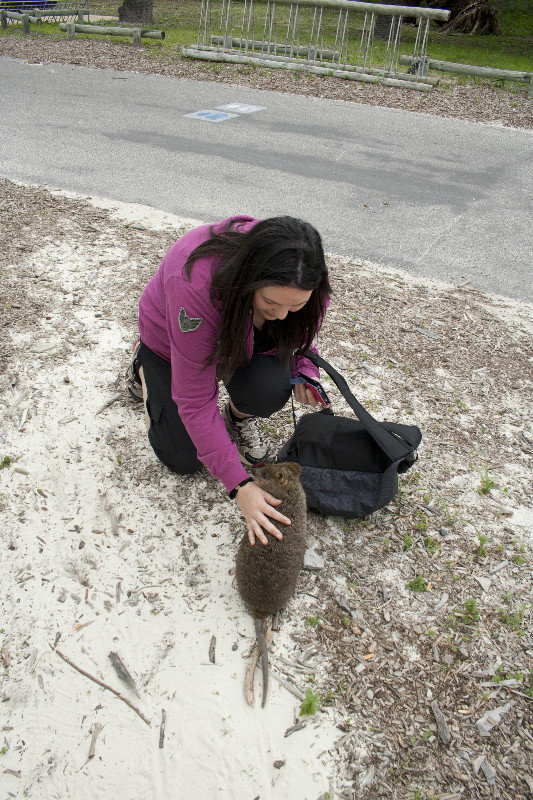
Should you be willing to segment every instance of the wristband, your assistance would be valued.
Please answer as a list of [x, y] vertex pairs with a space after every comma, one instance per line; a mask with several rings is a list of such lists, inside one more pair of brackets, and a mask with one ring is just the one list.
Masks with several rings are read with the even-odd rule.
[[229, 498], [233, 500], [236, 497], [238, 489], [248, 483], [253, 481], [253, 477], [248, 477], [239, 483], [235, 488], [228, 492]]

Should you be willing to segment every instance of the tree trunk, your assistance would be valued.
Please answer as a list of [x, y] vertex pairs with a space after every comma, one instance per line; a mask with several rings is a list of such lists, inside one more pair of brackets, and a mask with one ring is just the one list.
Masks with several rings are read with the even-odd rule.
[[[393, 17], [386, 15], [380, 15], [376, 13], [374, 21], [374, 38], [383, 39], [388, 39], [390, 34]], [[388, 2], [388, 0], [376, 0], [381, 4], [394, 4]]]
[[498, 11], [490, 4], [489, 0], [431, 0], [429, 6], [448, 9], [451, 13], [449, 20], [441, 25], [441, 32], [449, 32], [473, 34], [500, 34], [500, 21]]
[[122, 5], [118, 9], [119, 20], [125, 22], [148, 23], [153, 25], [153, 0], [124, 0]]
[[[393, 18], [391, 16], [375, 14], [374, 37], [380, 39], [388, 39], [391, 32], [391, 23]], [[399, 5], [407, 5], [413, 7], [421, 7], [422, 0], [408, 0], [404, 3], [399, 0], [371, 0], [380, 4]], [[418, 17], [403, 17], [403, 22], [416, 25], [418, 24]], [[396, 35], [397, 21], [396, 19], [392, 33], [393, 37]], [[438, 0], [442, 4], [446, 0]]]

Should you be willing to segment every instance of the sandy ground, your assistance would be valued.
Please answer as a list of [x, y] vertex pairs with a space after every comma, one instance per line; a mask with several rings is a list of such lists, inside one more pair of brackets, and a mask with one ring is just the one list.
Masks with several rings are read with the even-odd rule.
[[[324, 561], [302, 575], [297, 596], [283, 615], [271, 656], [271, 690], [267, 708], [246, 706], [242, 688], [247, 656], [253, 643], [253, 627], [233, 584], [234, 555], [243, 530], [238, 510], [207, 472], [191, 477], [174, 476], [156, 460], [146, 440], [142, 412], [124, 393], [121, 379], [135, 336], [136, 306], [141, 289], [170, 244], [194, 223], [151, 209], [1, 182], [3, 336], [0, 353], [0, 586], [0, 695], [1, 699], [0, 796], [87, 800], [114, 797], [123, 800], [394, 798], [532, 797], [533, 785], [531, 594], [532, 511], [530, 490], [533, 435], [531, 416], [533, 309], [526, 304], [410, 277], [390, 269], [329, 256], [336, 294], [322, 336], [321, 351], [345, 372], [368, 408], [381, 417], [419, 423], [425, 432], [419, 467], [406, 478], [398, 501], [366, 522], [309, 515], [310, 545]], [[309, 688], [318, 694], [322, 709], [293, 731], [301, 701], [276, 680], [277, 674], [301, 697]], [[436, 699], [446, 718], [452, 740], [444, 747], [430, 705]], [[132, 676], [140, 697], [119, 678], [108, 656], [115, 651]], [[289, 413], [265, 427], [278, 444], [290, 430]], [[137, 710], [66, 663], [58, 653], [127, 697]], [[481, 734], [478, 721], [492, 708], [502, 712], [490, 733]], [[477, 598], [481, 620], [466, 619], [459, 612], [468, 598]], [[428, 592], [416, 593], [406, 585], [418, 574], [428, 579]]]
[[[69, 322], [70, 332], [57, 331], [65, 295], [59, 294], [42, 321], [48, 331], [12, 331], [14, 346], [28, 352], [29, 394], [15, 405], [14, 421], [27, 408], [24, 424], [4, 425], [2, 445], [13, 455], [14, 466], [2, 470], [3, 513], [13, 550], [5, 549], [2, 568], [4, 665], [8, 669], [2, 685], [8, 750], [1, 764], [14, 771], [2, 774], [0, 785], [14, 796], [89, 798], [254, 798], [316, 797], [328, 787], [329, 759], [317, 757], [336, 739], [332, 721], [322, 714], [297, 736], [283, 738], [298, 712], [299, 701], [274, 683], [268, 708], [247, 708], [242, 695], [244, 656], [252, 641], [253, 624], [239, 604], [232, 582], [234, 545], [240, 530], [236, 510], [210, 478], [179, 479], [159, 469], [143, 437], [143, 415], [127, 404], [97, 412], [109, 398], [108, 386], [123, 369], [132, 341], [132, 328], [110, 317], [105, 296], [113, 276], [108, 267], [124, 254], [107, 240], [104, 275], [98, 253], [65, 240], [43, 248], [26, 265], [68, 293], [81, 289], [83, 296]], [[118, 688], [142, 710], [150, 725], [119, 700], [64, 664], [50, 648], [60, 633], [58, 648], [81, 667]], [[116, 468], [133, 458], [157, 471], [156, 481], [117, 481]], [[119, 683], [107, 656], [115, 650], [135, 677], [141, 699]], [[138, 441], [134, 451], [119, 457], [109, 447], [110, 438], [121, 438], [126, 432]], [[98, 722], [103, 726], [93, 760], [88, 760], [91, 733]], [[164, 748], [159, 746], [162, 707], [166, 713]], [[216, 636], [215, 665], [208, 658], [212, 636]], [[197, 491], [206, 492], [207, 505], [197, 504]], [[180, 228], [184, 221], [166, 218], [165, 224]], [[282, 770], [272, 766], [277, 759], [288, 762]]]

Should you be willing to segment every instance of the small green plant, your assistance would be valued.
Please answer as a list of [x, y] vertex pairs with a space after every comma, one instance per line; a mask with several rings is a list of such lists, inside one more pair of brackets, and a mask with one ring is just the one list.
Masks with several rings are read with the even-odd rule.
[[11, 464], [11, 457], [6, 455], [3, 458], [0, 462], [0, 469], [2, 469], [10, 466]]
[[343, 627], [348, 628], [350, 625], [350, 618], [347, 616], [343, 616], [342, 621], [342, 623]]
[[424, 540], [424, 546], [427, 551], [433, 556], [440, 548], [440, 544], [434, 538], [430, 537], [426, 537]]
[[517, 565], [522, 565], [526, 563], [526, 559], [521, 555], [515, 555], [513, 558], [514, 563], [519, 564]]
[[0, 755], [5, 755], [8, 750], [7, 746], [3, 746], [0, 750]]
[[503, 666], [504, 665], [499, 665], [499, 666], [493, 678], [494, 682], [499, 683], [507, 679], [509, 677], [508, 676]]
[[486, 465], [484, 465], [482, 470], [479, 470], [481, 478], [481, 483], [478, 491], [481, 495], [485, 495], [490, 493], [491, 489], [497, 488], [493, 480], [489, 477]]
[[404, 483], [399, 479], [398, 490], [396, 497], [396, 505], [401, 506], [405, 500], [406, 496], [406, 488]]
[[391, 542], [389, 538], [385, 538], [383, 545], [385, 551], [390, 551], [391, 547]]
[[529, 681], [529, 688], [527, 689], [526, 693], [529, 697], [533, 698], [533, 669], [530, 669], [528, 683]]
[[307, 624], [314, 628], [318, 626], [319, 622], [319, 618], [316, 616], [308, 616], [306, 620]]
[[507, 626], [516, 632], [521, 636], [523, 635], [523, 619], [526, 606], [522, 605], [517, 611], [509, 612], [500, 607], [499, 611], [503, 621]]
[[307, 689], [305, 698], [302, 702], [300, 709], [300, 715], [315, 715], [317, 711], [318, 707], [319, 699], [319, 695], [315, 693], [310, 689]]
[[477, 603], [474, 598], [470, 598], [465, 601], [463, 608], [457, 615], [460, 621], [464, 624], [472, 624], [478, 621], [480, 617], [479, 611], [477, 607]]
[[426, 580], [421, 576], [417, 576], [411, 581], [407, 585], [412, 591], [417, 592], [425, 592], [428, 588], [428, 584]]
[[408, 534], [404, 537], [403, 543], [403, 547], [404, 551], [407, 551], [411, 549], [413, 542], [413, 541], [412, 537]]
[[461, 510], [461, 506], [458, 507], [454, 513], [446, 502], [442, 498], [438, 497], [438, 500], [442, 506], [444, 511], [445, 517], [445, 524], [451, 527], [457, 523], [461, 519], [460, 514]]
[[422, 514], [417, 521], [413, 526], [417, 530], [423, 532], [427, 530], [428, 526], [428, 518], [427, 514]]
[[485, 535], [480, 535], [479, 538], [479, 544], [477, 552], [478, 557], [482, 557], [486, 556], [487, 552], [486, 548], [487, 538]]

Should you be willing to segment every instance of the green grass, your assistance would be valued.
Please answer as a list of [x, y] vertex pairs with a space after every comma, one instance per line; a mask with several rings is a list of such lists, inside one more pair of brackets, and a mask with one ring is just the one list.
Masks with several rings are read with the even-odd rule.
[[430, 32], [428, 51], [431, 58], [479, 66], [485, 66], [502, 69], [521, 70], [531, 72], [533, 68], [533, 3], [529, 0], [492, 0], [500, 14], [501, 26], [501, 35], [487, 35], [441, 34], [436, 27]]
[[[432, 23], [429, 38], [428, 55], [435, 59], [496, 68], [531, 71], [533, 66], [533, 0], [492, 0], [501, 15], [501, 34], [488, 36], [442, 33], [436, 23]], [[155, 56], [161, 52], [171, 58], [179, 57], [180, 47], [196, 42], [201, 0], [182, 0], [178, 3], [154, 1], [154, 28], [165, 30], [166, 37], [163, 43], [143, 39], [144, 52]], [[117, 16], [119, 2], [114, 3], [109, 0], [90, 0], [90, 15], [104, 15]], [[407, 24], [403, 26], [401, 52], [407, 54], [411, 53], [416, 33], [415, 27]], [[331, 46], [335, 38], [337, 17], [335, 13], [328, 17], [323, 46]], [[39, 27], [33, 25], [31, 30], [66, 39], [66, 34], [59, 32], [56, 24], [44, 24]], [[376, 39], [374, 45], [374, 65], [379, 66], [385, 54], [386, 43]], [[312, 9], [300, 8], [301, 30], [311, 27]], [[236, 36], [237, 21], [242, 19], [243, 1], [234, 0], [234, 31]], [[282, 20], [288, 21], [289, 7], [278, 6], [277, 13], [278, 30], [282, 27]], [[350, 49], [352, 56], [359, 50], [360, 31], [351, 36]], [[260, 17], [267, 5], [256, 3], [256, 33], [261, 30]], [[116, 43], [131, 42], [131, 38], [106, 37]], [[433, 76], [452, 81], [450, 75], [434, 72]], [[466, 77], [456, 76], [452, 79], [461, 82], [474, 80]], [[204, 62], [205, 70], [212, 70], [212, 65]], [[507, 83], [506, 86], [517, 89], [516, 84]], [[13, 31], [9, 31], [1, 35], [13, 35]], [[520, 91], [526, 91], [525, 87], [520, 87]]]
[[477, 603], [475, 599], [471, 598], [466, 600], [463, 606], [456, 615], [463, 624], [472, 624], [478, 621], [480, 617], [479, 611], [477, 607]]
[[423, 592], [427, 591], [428, 585], [427, 581], [421, 576], [417, 576], [406, 585], [414, 592]]

